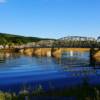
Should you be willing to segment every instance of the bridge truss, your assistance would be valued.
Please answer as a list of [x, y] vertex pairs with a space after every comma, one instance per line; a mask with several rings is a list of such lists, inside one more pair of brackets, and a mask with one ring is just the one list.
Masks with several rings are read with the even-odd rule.
[[88, 38], [90, 37], [86, 38], [88, 37], [79, 37], [75, 36], [77, 37], [67, 37], [61, 38], [55, 41], [54, 40], [53, 47], [72, 47], [75, 48], [73, 47], [79, 48], [77, 47], [86, 48], [100, 48], [100, 41], [97, 41], [97, 40], [93, 38]]

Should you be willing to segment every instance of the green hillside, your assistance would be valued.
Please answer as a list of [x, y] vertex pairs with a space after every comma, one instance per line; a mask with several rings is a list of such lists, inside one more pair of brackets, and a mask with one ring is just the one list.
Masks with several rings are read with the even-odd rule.
[[36, 42], [42, 40], [50, 40], [48, 39], [43, 38], [31, 37], [27, 37], [23, 36], [15, 35], [10, 34], [0, 33], [0, 45], [2, 45], [9, 44], [7, 45], [12, 44], [19, 44], [17, 45], [24, 44], [30, 42]]

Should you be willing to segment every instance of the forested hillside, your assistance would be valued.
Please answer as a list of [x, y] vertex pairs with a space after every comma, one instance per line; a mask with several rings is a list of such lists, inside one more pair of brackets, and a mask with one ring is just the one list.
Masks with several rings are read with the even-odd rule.
[[3, 33], [0, 33], [0, 45], [4, 45], [7, 44], [5, 45], [14, 44], [19, 44], [17, 45], [24, 44], [30, 42], [36, 42], [42, 40], [50, 40], [48, 39], [41, 38], [33, 37], [28, 37], [16, 35], [7, 34]]

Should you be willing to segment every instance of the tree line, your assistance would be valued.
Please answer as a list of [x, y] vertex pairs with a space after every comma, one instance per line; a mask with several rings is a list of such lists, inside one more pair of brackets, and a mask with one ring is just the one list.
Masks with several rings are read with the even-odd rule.
[[7, 34], [3, 33], [0, 33], [0, 45], [4, 45], [3, 46], [7, 45], [11, 46], [9, 45], [21, 45], [32, 42], [37, 42], [41, 40], [50, 40], [48, 39], [42, 38], [32, 37], [28, 37], [16, 35]]

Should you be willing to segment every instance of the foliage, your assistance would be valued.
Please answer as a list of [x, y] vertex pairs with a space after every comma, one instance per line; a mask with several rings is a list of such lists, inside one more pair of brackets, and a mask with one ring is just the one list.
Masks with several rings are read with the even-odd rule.
[[7, 34], [3, 33], [0, 33], [0, 45], [4, 45], [2, 46], [8, 45], [12, 45], [13, 44], [18, 45], [25, 44], [31, 42], [37, 42], [41, 40], [50, 40], [48, 39], [41, 38], [33, 37], [28, 37], [16, 35]]

